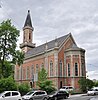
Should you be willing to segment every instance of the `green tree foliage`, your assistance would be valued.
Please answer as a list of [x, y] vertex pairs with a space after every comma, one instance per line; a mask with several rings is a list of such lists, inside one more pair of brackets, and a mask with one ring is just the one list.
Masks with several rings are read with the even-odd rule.
[[19, 85], [18, 88], [18, 89], [21, 94], [21, 95], [25, 95], [26, 93], [30, 91], [30, 85], [29, 87], [28, 83], [23, 83]]
[[98, 81], [96, 81], [95, 83], [94, 81], [94, 86], [97, 87], [98, 87]]
[[3, 21], [0, 25], [0, 62], [1, 72], [1, 76], [4, 76], [4, 70], [6, 69], [5, 65], [6, 67], [5, 62], [6, 61], [10, 60], [14, 57], [12, 56], [15, 56], [16, 52], [16, 48], [17, 44], [16, 43], [18, 39], [19, 35], [19, 30], [18, 30], [14, 27], [15, 26], [11, 24], [11, 20], [5, 20], [7, 21]]
[[6, 91], [17, 90], [17, 85], [11, 76], [7, 78], [2, 78], [0, 81], [0, 93], [4, 91]]
[[23, 64], [24, 57], [24, 53], [19, 51], [18, 49], [15, 53], [15, 56], [13, 58], [13, 63], [16, 64], [16, 63], [20, 66], [22, 64]]
[[82, 78], [79, 80], [80, 88], [82, 91], [82, 92], [86, 92], [87, 90], [92, 88], [94, 86], [94, 82], [92, 80], [84, 78]]
[[5, 68], [3, 76], [6, 78], [9, 76], [13, 76], [14, 74], [14, 66], [11, 62], [7, 61], [4, 61]]
[[53, 87], [53, 84], [51, 80], [48, 80], [47, 73], [45, 69], [43, 68], [39, 71], [38, 75], [38, 79], [37, 84], [40, 88], [42, 90], [44, 90], [48, 93], [52, 92], [52, 91], [56, 89]]
[[39, 82], [47, 80], [47, 73], [45, 69], [43, 68], [42, 67], [41, 71], [38, 72], [38, 81], [41, 81]]
[[86, 79], [87, 89], [91, 89], [94, 85], [94, 82], [92, 80], [88, 79]]

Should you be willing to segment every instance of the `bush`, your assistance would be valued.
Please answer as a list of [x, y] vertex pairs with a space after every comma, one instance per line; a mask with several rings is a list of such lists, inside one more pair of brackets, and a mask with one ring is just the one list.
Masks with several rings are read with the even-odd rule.
[[17, 90], [17, 85], [12, 77], [11, 76], [7, 78], [2, 78], [0, 81], [0, 93], [4, 91], [6, 91]]
[[83, 91], [81, 92], [85, 92], [83, 93], [87, 92], [87, 90], [92, 88], [94, 86], [94, 82], [92, 80], [84, 78], [81, 78], [79, 81], [80, 89]]
[[30, 85], [29, 87], [28, 83], [21, 83], [18, 87], [18, 89], [21, 94], [21, 95], [25, 95], [26, 93], [30, 91]]

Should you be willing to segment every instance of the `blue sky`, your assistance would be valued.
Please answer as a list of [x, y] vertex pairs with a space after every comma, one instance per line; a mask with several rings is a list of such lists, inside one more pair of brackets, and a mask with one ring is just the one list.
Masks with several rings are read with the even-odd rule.
[[67, 34], [71, 32], [78, 46], [85, 49], [86, 51], [86, 60], [87, 74], [90, 79], [98, 79], [98, 36], [98, 0], [0, 0], [0, 6], [1, 4], [0, 11], [0, 22], [1, 22], [6, 19], [11, 19], [13, 24], [20, 30], [20, 35], [19, 40], [17, 44], [20, 45], [18, 44], [22, 43], [22, 30], [27, 14], [27, 10], [29, 9], [30, 11], [34, 29], [33, 36], [33, 42], [37, 44], [35, 45], [39, 45], [51, 40], [51, 39], [55, 39], [55, 37], [59, 37]]

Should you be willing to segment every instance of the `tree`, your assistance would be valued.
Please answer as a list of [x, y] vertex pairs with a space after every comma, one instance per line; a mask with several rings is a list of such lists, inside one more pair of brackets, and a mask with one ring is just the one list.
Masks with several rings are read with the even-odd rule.
[[15, 56], [13, 58], [13, 63], [16, 64], [16, 63], [20, 66], [22, 64], [23, 64], [24, 57], [24, 53], [18, 50], [15, 52]]
[[87, 89], [91, 89], [94, 85], [94, 82], [92, 80], [88, 79], [86, 79]]
[[96, 81], [95, 83], [94, 81], [94, 86], [97, 87], [98, 87], [98, 81]]
[[17, 90], [17, 85], [12, 77], [11, 76], [7, 78], [2, 78], [0, 81], [0, 93], [4, 91], [6, 91]]
[[15, 26], [11, 24], [11, 20], [5, 20], [7, 21], [3, 21], [0, 25], [0, 60], [1, 74], [2, 78], [4, 75], [4, 70], [6, 69], [5, 65], [5, 61], [11, 60], [15, 55], [16, 53], [16, 48], [17, 44], [16, 43], [18, 39], [19, 35], [19, 30], [18, 30], [14, 27]]
[[52, 92], [52, 91], [56, 89], [53, 87], [53, 84], [51, 80], [48, 80], [47, 73], [45, 69], [43, 67], [38, 73], [38, 78], [37, 85], [41, 88], [39, 89], [44, 90], [48, 93]]
[[14, 72], [14, 68], [13, 64], [9, 61], [4, 61], [5, 68], [3, 76], [5, 77], [3, 78], [7, 78], [9, 76], [13, 76]]
[[38, 81], [41, 81], [39, 82], [47, 80], [47, 74], [46, 70], [42, 67], [41, 71], [38, 72]]
[[94, 86], [94, 82], [92, 80], [84, 78], [82, 78], [79, 80], [80, 88], [82, 91], [82, 92], [86, 92], [87, 90], [92, 88]]

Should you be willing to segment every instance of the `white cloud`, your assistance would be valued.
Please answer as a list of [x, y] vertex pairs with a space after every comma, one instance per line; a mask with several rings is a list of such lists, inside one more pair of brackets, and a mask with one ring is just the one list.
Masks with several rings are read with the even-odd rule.
[[91, 80], [96, 79], [98, 80], [98, 71], [89, 71], [87, 74], [88, 78], [93, 79]]

